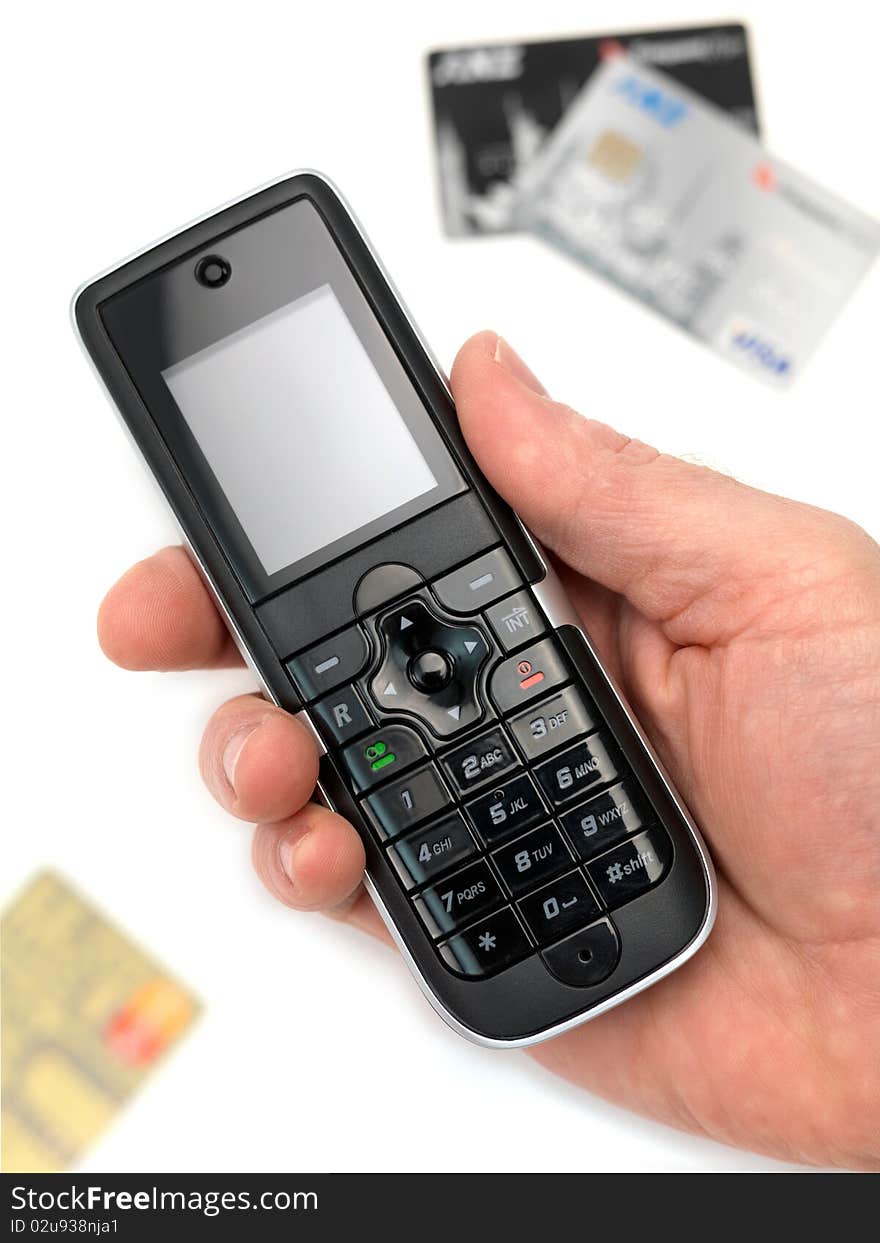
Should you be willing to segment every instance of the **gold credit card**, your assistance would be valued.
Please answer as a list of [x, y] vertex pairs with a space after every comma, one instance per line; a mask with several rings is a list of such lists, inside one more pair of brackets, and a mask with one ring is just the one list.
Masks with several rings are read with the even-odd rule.
[[200, 1010], [200, 1002], [54, 872], [39, 873], [4, 912], [0, 924], [2, 939], [2, 1169], [6, 1172], [50, 1172], [70, 1168], [190, 1026]]

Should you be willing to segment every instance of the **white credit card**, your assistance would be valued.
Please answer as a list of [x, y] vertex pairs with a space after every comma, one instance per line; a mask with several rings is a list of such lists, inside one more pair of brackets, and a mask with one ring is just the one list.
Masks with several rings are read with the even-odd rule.
[[622, 55], [605, 63], [589, 81], [537, 157], [517, 181], [516, 221], [636, 295], [730, 360], [775, 385], [786, 385], [798, 374], [880, 248], [880, 224], [762, 149], [760, 143], [721, 111], [666, 76]]

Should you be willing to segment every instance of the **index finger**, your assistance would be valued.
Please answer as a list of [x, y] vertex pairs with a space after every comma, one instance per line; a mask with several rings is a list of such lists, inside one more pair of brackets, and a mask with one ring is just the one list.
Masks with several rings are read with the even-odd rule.
[[112, 661], [126, 669], [163, 671], [231, 667], [243, 663], [209, 592], [188, 554], [181, 546], [171, 546], [134, 565], [109, 591], [100, 606], [97, 623], [98, 639], [102, 650]]

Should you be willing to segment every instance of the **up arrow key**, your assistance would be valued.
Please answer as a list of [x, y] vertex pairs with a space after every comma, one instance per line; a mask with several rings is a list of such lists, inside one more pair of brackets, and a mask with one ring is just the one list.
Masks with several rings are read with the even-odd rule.
[[396, 696], [397, 692], [393, 682], [389, 681], [386, 685], [382, 693], [386, 696]]

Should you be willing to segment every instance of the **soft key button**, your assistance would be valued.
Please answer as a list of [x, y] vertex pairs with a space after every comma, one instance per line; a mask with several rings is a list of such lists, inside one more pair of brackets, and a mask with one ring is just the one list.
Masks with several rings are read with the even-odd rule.
[[288, 672], [304, 699], [312, 700], [335, 687], [351, 681], [361, 670], [367, 662], [369, 651], [365, 635], [359, 627], [351, 627], [333, 638], [317, 645], [285, 663]]
[[507, 553], [499, 548], [482, 556], [433, 583], [433, 591], [442, 604], [452, 612], [467, 614], [474, 613], [521, 586], [521, 581]]

